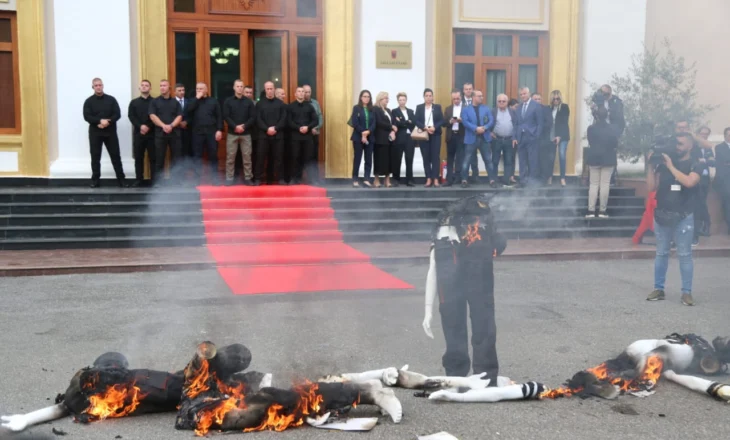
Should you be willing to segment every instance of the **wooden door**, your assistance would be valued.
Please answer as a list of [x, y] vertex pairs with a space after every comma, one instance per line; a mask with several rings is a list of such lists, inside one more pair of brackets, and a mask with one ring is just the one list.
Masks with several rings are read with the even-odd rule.
[[481, 73], [479, 79], [479, 86], [484, 92], [484, 103], [491, 108], [496, 108], [496, 97], [503, 92], [509, 96], [513, 96], [513, 86], [512, 69], [510, 64], [484, 63], [481, 68]]

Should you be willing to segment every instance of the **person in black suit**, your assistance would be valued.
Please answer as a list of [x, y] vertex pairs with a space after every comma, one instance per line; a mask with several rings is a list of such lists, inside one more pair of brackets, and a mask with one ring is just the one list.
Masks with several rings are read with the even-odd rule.
[[516, 112], [518, 117], [518, 126], [515, 138], [512, 143], [517, 145], [519, 158], [520, 186], [530, 186], [538, 184], [539, 166], [539, 141], [544, 121], [542, 105], [531, 99], [530, 91], [528, 87], [524, 87], [520, 89], [520, 97], [522, 101]]
[[[553, 127], [550, 136], [551, 140], [558, 147], [561, 186], [565, 187], [566, 183], [565, 179], [566, 175], [566, 160], [567, 148], [570, 137], [569, 121], [570, 111], [568, 105], [562, 102], [562, 96], [560, 90], [556, 90], [551, 93], [551, 98], [550, 103]], [[548, 184], [553, 183], [550, 177]]]
[[380, 181], [380, 177], [385, 177], [385, 187], [392, 187], [390, 176], [392, 172], [391, 159], [391, 145], [394, 140], [397, 129], [393, 122], [391, 113], [387, 106], [389, 99], [387, 92], [379, 92], [373, 107], [373, 113], [375, 117], [376, 124], [375, 131], [374, 168], [374, 180], [373, 184], [377, 188], [381, 186]]
[[716, 174], [713, 186], [721, 194], [724, 215], [730, 235], [730, 127], [724, 128], [724, 136], [725, 142], [718, 144], [715, 148], [715, 158]]
[[396, 138], [391, 148], [392, 153], [393, 178], [402, 184], [400, 173], [401, 162], [404, 152], [406, 163], [406, 185], [410, 187], [415, 186], [413, 179], [413, 163], [415, 147], [415, 142], [411, 137], [411, 133], [415, 126], [415, 116], [414, 112], [406, 107], [407, 100], [407, 96], [405, 92], [401, 92], [397, 94], [397, 99], [399, 106], [393, 110], [391, 114], [395, 124], [398, 129], [396, 133]]
[[552, 177], [555, 158], [555, 145], [551, 139], [551, 134], [553, 127], [552, 111], [550, 107], [542, 104], [542, 98], [540, 94], [536, 93], [531, 98], [540, 105], [543, 119], [542, 129], [539, 136], [539, 172], [538, 179], [545, 185]]
[[[465, 108], [473, 105], [474, 86], [471, 82], [463, 83], [462, 94], [462, 100], [461, 102], [464, 107]], [[479, 183], [479, 172], [477, 154], [476, 149], [470, 160], [471, 177], [465, 176], [467, 181], [471, 184], [475, 184]], [[461, 172], [459, 164], [459, 173]], [[458, 162], [460, 164], [462, 163]]]
[[358, 179], [360, 164], [363, 159], [363, 153], [365, 162], [363, 186], [372, 187], [370, 181], [370, 177], [374, 144], [374, 135], [376, 123], [373, 111], [371, 94], [369, 90], [363, 90], [360, 92], [358, 104], [354, 106], [350, 117], [349, 124], [354, 128], [350, 139], [353, 143], [354, 152], [352, 174], [353, 187], [360, 187]]
[[428, 133], [429, 140], [419, 142], [424, 164], [424, 168], [426, 179], [425, 187], [440, 187], [438, 179], [440, 163], [441, 129], [445, 122], [441, 106], [433, 103], [433, 90], [427, 87], [424, 91], [424, 104], [420, 104], [416, 107], [415, 116], [415, 120], [417, 128]]
[[461, 96], [458, 90], [453, 90], [451, 96], [452, 103], [445, 109], [445, 120], [447, 121], [445, 126], [447, 149], [447, 181], [444, 186], [450, 186], [463, 180], [460, 175], [463, 161], [464, 147], [464, 136], [465, 130], [462, 124], [462, 109], [467, 108], [462, 103]]

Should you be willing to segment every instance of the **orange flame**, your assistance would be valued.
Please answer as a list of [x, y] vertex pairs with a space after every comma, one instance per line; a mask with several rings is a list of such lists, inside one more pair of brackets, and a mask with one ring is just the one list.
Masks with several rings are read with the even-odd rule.
[[[658, 355], [652, 355], [647, 358], [646, 364], [641, 373], [635, 378], [629, 380], [619, 377], [613, 376], [609, 370], [605, 362], [595, 367], [585, 370], [593, 375], [600, 381], [608, 382], [619, 387], [622, 392], [633, 392], [652, 387], [657, 383], [661, 375], [663, 367], [663, 359]], [[546, 389], [540, 396], [540, 398], [548, 398], [569, 397], [576, 393], [582, 392], [582, 388], [571, 389], [566, 387], [561, 387], [556, 389]]]
[[244, 432], [248, 432], [270, 430], [280, 432], [292, 427], [297, 427], [303, 424], [306, 416], [313, 415], [318, 415], [322, 409], [323, 399], [322, 395], [318, 394], [318, 384], [306, 380], [304, 383], [293, 387], [293, 390], [298, 393], [300, 397], [294, 410], [286, 413], [281, 405], [274, 404], [269, 407], [267, 412], [267, 416], [258, 427], [245, 429]]
[[207, 360], [203, 360], [199, 368], [193, 377], [186, 380], [185, 394], [188, 398], [192, 399], [204, 392], [209, 390], [210, 388], [208, 381], [210, 377], [209, 370], [209, 364]]
[[141, 401], [145, 396], [138, 387], [133, 383], [131, 384], [116, 384], [107, 388], [104, 392], [98, 393], [89, 397], [90, 405], [84, 412], [95, 419], [102, 420], [109, 418], [117, 418], [127, 416], [135, 411]]
[[465, 234], [462, 238], [466, 243], [467, 246], [472, 245], [476, 240], [481, 240], [481, 236], [479, 232], [479, 219], [473, 224], [467, 225], [467, 229]]
[[240, 400], [234, 397], [231, 397], [227, 399], [220, 401], [215, 407], [201, 411], [197, 414], [199, 419], [194, 433], [199, 436], [203, 436], [208, 433], [213, 424], [222, 425], [225, 415], [232, 410], [238, 408]]

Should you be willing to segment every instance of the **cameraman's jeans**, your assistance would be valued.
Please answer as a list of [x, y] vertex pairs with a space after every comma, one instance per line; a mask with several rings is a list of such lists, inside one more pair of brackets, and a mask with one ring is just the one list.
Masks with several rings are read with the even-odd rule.
[[693, 273], [692, 244], [694, 233], [694, 215], [690, 214], [673, 227], [660, 226], [655, 220], [654, 225], [654, 231], [656, 239], [656, 251], [654, 277], [654, 289], [660, 290], [664, 290], [669, 260], [670, 249], [672, 240], [676, 243], [677, 253], [679, 261], [680, 271], [682, 286], [682, 293], [691, 294], [692, 289]]

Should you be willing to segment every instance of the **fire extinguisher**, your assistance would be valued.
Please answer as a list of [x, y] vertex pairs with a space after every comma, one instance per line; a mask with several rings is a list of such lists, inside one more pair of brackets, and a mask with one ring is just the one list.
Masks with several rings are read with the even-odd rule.
[[441, 183], [445, 183], [446, 182], [447, 174], [447, 162], [446, 160], [442, 160], [441, 165]]

